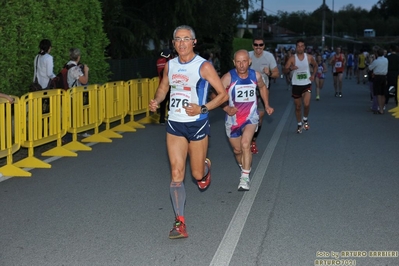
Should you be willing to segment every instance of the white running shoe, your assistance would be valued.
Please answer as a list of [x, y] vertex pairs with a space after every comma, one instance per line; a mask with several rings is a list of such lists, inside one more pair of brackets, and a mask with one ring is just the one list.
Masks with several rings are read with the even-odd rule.
[[297, 127], [297, 131], [295, 131], [299, 134], [301, 134], [302, 133], [303, 125], [298, 125]]
[[250, 182], [248, 177], [242, 177], [241, 176], [240, 181], [238, 188], [238, 191], [249, 191], [249, 182]]

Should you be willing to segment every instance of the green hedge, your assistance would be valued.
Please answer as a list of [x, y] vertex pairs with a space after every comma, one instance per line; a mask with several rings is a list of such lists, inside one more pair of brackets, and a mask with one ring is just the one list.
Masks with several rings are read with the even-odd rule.
[[238, 38], [234, 38], [233, 47], [234, 52], [241, 49], [245, 49], [249, 51], [251, 51], [253, 50], [252, 43], [253, 42], [252, 38], [250, 39]]
[[0, 43], [2, 60], [0, 62], [0, 91], [9, 94], [20, 96], [28, 91], [28, 85], [32, 82], [34, 69], [33, 65], [34, 59], [39, 50], [38, 46], [40, 41], [45, 38], [51, 40], [52, 46], [51, 54], [54, 59], [54, 73], [57, 74], [65, 63], [69, 61], [69, 49], [73, 47], [79, 48], [82, 52], [81, 61], [89, 66], [89, 83], [105, 83], [108, 79], [109, 67], [105, 60], [104, 51], [109, 42], [103, 30], [102, 13], [100, 2], [96, 0], [62, 1], [55, 0], [15, 0], [11, 1], [2, 1], [0, 5]]

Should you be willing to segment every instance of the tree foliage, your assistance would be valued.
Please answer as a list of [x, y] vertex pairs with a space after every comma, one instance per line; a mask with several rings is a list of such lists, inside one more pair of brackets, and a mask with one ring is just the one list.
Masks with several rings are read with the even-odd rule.
[[[331, 33], [334, 26], [334, 35], [340, 36], [347, 35], [354, 37], [362, 36], [364, 29], [369, 28], [377, 29], [378, 36], [395, 36], [399, 35], [399, 13], [395, 12], [399, 9], [399, 1], [395, 0], [376, 0], [376, 4], [369, 11], [361, 7], [356, 7], [352, 4], [348, 4], [339, 10], [332, 10], [326, 5], [326, 13], [325, 28], [326, 34]], [[304, 34], [307, 36], [312, 36], [321, 35], [322, 30], [321, 23], [323, 16], [323, 5], [320, 5], [317, 9], [312, 12], [306, 11], [286, 12], [282, 11], [278, 11], [277, 16], [270, 17], [265, 15], [265, 20], [267, 23], [277, 25], [299, 34]], [[249, 23], [258, 23], [262, 10], [255, 10], [249, 13], [248, 19]]]
[[375, 6], [372, 8], [375, 9], [384, 19], [388, 19], [390, 17], [398, 17], [399, 3], [399, 1], [395, 0], [379, 0]]
[[[174, 29], [180, 25], [191, 25], [194, 29], [198, 40], [197, 51], [208, 50], [216, 51], [221, 53], [221, 61], [222, 69], [226, 66], [231, 66], [232, 52], [232, 43], [241, 12], [244, 7], [249, 4], [248, 0], [222, 0], [216, 1], [194, 0], [176, 0], [172, 1], [168, 0], [163, 1], [153, 0], [102, 0], [104, 16], [104, 28], [111, 42], [107, 50], [110, 56], [115, 59], [145, 56], [151, 54], [158, 54], [163, 47], [171, 47], [172, 34]], [[154, 45], [150, 48], [148, 45]]]
[[54, 59], [54, 71], [56, 75], [64, 64], [69, 61], [69, 48], [76, 47], [82, 50], [82, 62], [90, 66], [90, 83], [102, 83], [107, 81], [108, 65], [105, 61], [104, 50], [108, 42], [102, 26], [102, 14], [99, 0], [62, 1], [54, 0], [15, 0], [0, 2], [0, 45], [2, 49], [2, 59], [0, 63], [0, 71], [3, 76], [0, 82], [0, 90], [10, 94], [21, 95], [27, 92], [28, 86], [32, 81], [34, 70], [33, 66], [34, 58], [39, 50], [38, 45], [42, 38], [50, 39], [53, 47], [51, 53]]

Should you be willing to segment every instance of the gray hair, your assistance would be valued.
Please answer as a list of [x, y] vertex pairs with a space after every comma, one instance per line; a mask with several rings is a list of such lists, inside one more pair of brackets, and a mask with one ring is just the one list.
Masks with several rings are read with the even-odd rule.
[[173, 38], [174, 40], [177, 31], [182, 29], [187, 30], [189, 30], [191, 35], [191, 38], [195, 39], [196, 38], [195, 33], [192, 27], [191, 27], [187, 25], [180, 25], [182, 26], [178, 26], [174, 31], [173, 34]]
[[71, 48], [69, 52], [70, 58], [70, 60], [75, 61], [77, 61], [79, 57], [80, 55], [81, 57], [81, 53], [80, 49], [76, 48]]
[[250, 59], [250, 56], [248, 51], [244, 49], [239, 49], [241, 50], [237, 50], [234, 54], [233, 60], [235, 61], [236, 57], [236, 55], [240, 52], [244, 52], [249, 59]]

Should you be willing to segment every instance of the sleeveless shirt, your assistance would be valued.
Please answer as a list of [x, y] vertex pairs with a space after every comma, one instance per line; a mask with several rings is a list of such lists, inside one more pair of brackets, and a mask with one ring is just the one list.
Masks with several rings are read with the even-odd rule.
[[229, 116], [227, 113], [225, 119], [226, 124], [233, 125], [241, 125], [249, 119], [252, 123], [258, 123], [259, 117], [257, 110], [257, 100], [256, 91], [257, 83], [256, 72], [252, 69], [248, 69], [248, 77], [244, 79], [240, 78], [237, 73], [235, 68], [229, 71], [231, 78], [230, 86], [226, 89], [229, 96], [229, 106], [237, 108], [237, 113], [233, 116]]
[[292, 84], [301, 86], [303, 85], [307, 85], [311, 83], [309, 79], [310, 77], [310, 73], [309, 66], [308, 57], [306, 53], [304, 53], [304, 58], [301, 62], [298, 57], [296, 53], [295, 56], [295, 65], [299, 68], [293, 71]]
[[168, 62], [168, 76], [170, 88], [169, 116], [168, 120], [179, 122], [192, 122], [202, 120], [207, 118], [209, 114], [201, 114], [193, 116], [187, 115], [184, 107], [188, 106], [191, 102], [200, 105], [206, 105], [209, 88], [209, 83], [200, 76], [200, 69], [202, 65], [206, 60], [200, 56], [196, 55], [192, 60], [186, 63], [179, 62], [179, 56], [169, 61]]

